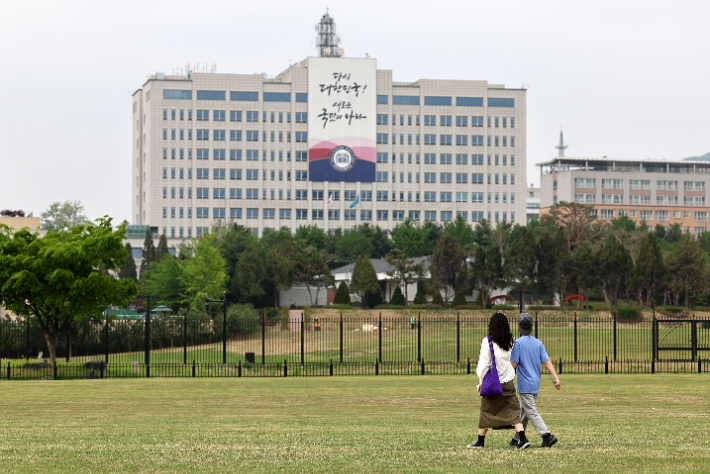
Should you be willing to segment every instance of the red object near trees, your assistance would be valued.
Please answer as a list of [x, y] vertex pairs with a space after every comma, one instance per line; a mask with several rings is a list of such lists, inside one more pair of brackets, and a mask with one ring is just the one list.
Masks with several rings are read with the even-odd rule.
[[507, 301], [513, 301], [513, 298], [508, 295], [497, 295], [499, 296], [494, 296], [489, 299], [489, 302], [492, 303], [498, 299], [503, 299]]
[[563, 299], [563, 301], [567, 302], [572, 300], [575, 299], [584, 301], [585, 299], [585, 298], [579, 295], [571, 295]]

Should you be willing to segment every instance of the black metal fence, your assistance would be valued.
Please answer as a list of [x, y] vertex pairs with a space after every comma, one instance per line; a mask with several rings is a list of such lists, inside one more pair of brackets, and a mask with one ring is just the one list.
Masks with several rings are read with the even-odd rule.
[[[413, 317], [379, 318], [321, 318], [317, 321], [300, 318], [285, 320], [249, 319], [188, 320], [184, 319], [83, 321], [75, 323], [61, 336], [56, 350], [57, 366], [37, 360], [41, 351], [43, 361], [50, 356], [42, 329], [32, 318], [19, 321], [0, 320], [0, 379], [156, 377], [202, 377], [427, 374], [473, 374], [490, 318], [460, 316], [442, 317], [415, 313]], [[542, 341], [560, 373], [607, 373], [710, 372], [710, 319], [655, 319], [624, 321], [611, 317], [536, 317], [534, 335]], [[511, 329], [516, 333], [516, 319], [510, 318]]]

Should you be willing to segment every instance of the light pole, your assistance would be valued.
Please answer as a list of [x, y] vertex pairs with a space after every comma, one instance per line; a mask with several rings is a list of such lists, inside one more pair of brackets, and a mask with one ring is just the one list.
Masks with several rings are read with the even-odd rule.
[[223, 334], [222, 338], [223, 340], [223, 364], [226, 364], [227, 359], [226, 350], [227, 316], [227, 308], [226, 291], [223, 292], [223, 297], [221, 300], [208, 297], [205, 298], [205, 309], [209, 312], [209, 303], [214, 302], [223, 303], [224, 307], [223, 330]]

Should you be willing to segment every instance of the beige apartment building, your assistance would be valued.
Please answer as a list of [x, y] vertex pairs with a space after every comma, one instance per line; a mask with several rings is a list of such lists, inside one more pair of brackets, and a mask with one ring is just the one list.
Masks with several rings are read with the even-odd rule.
[[[422, 79], [415, 82], [393, 82], [393, 71], [377, 69], [374, 58], [317, 57], [305, 59], [272, 78], [261, 74], [228, 74], [187, 72], [182, 75], [153, 74], [132, 96], [133, 225], [147, 226], [171, 239], [191, 238], [209, 229], [214, 220], [235, 221], [259, 235], [265, 230], [286, 227], [292, 231], [302, 225], [317, 225], [326, 230], [345, 229], [367, 222], [388, 231], [406, 219], [447, 223], [461, 216], [472, 225], [481, 220], [526, 224], [526, 91], [477, 80], [444, 80]], [[333, 149], [330, 155], [317, 148], [327, 141], [312, 138], [338, 118], [344, 127], [354, 120], [362, 122], [347, 141], [328, 140]], [[350, 83], [317, 84], [325, 67], [345, 77]], [[375, 84], [356, 83], [357, 77], [366, 77], [370, 67]], [[354, 106], [358, 91], [364, 109], [374, 113], [358, 113]], [[337, 107], [324, 115], [317, 104], [323, 103]], [[335, 156], [338, 149], [351, 150], [350, 157]], [[355, 163], [356, 174], [345, 165]], [[326, 98], [308, 96], [319, 92]]]
[[665, 227], [678, 223], [685, 232], [697, 234], [708, 231], [708, 208], [706, 204], [706, 191], [710, 183], [710, 163], [698, 161], [668, 161], [573, 158], [560, 157], [537, 165], [541, 171], [540, 216], [544, 215], [553, 204], [563, 201], [593, 205], [596, 213], [602, 219], [610, 219], [625, 215], [639, 223], [643, 221], [650, 229], [659, 224]]

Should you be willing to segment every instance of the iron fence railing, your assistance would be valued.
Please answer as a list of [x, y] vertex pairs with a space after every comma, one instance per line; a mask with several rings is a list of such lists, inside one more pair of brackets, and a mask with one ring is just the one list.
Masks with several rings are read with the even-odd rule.
[[[462, 373], [474, 372], [483, 339], [487, 333], [489, 319], [459, 315], [447, 317], [432, 316], [359, 318], [351, 317], [319, 318], [318, 322], [303, 317], [285, 320], [251, 319], [227, 319], [225, 333], [223, 320], [154, 319], [148, 324], [142, 320], [87, 320], [74, 323], [61, 335], [56, 349], [57, 367], [37, 360], [41, 352], [44, 360], [50, 357], [43, 331], [34, 319], [0, 321], [0, 349], [1, 379], [42, 378], [181, 376], [186, 377], [233, 376], [296, 376], [300, 375]], [[656, 319], [623, 321], [613, 317], [535, 317], [534, 335], [544, 343], [551, 358], [565, 373], [706, 372], [710, 351], [710, 319]], [[509, 320], [513, 333], [517, 334], [515, 317]]]

